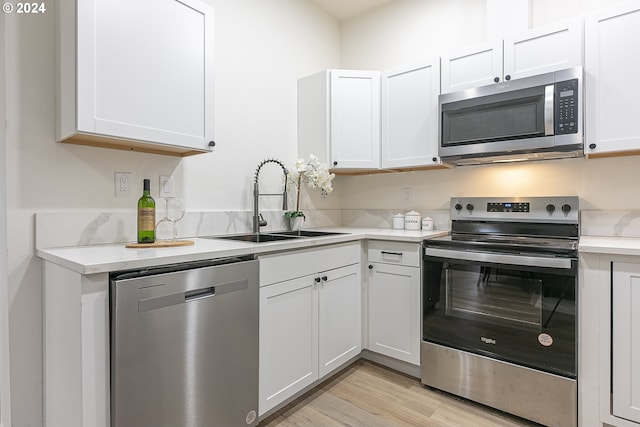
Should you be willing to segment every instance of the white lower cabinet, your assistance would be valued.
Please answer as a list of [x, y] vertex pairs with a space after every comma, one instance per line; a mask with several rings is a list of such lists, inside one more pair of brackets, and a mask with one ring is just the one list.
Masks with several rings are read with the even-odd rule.
[[640, 423], [640, 366], [639, 362], [640, 350], [640, 263], [629, 263], [615, 262], [611, 265], [613, 270], [612, 283], [612, 396], [613, 416]]
[[361, 285], [360, 244], [356, 243], [266, 256], [260, 258], [261, 277], [260, 304], [259, 415], [264, 414], [341, 366], [361, 352]]
[[369, 350], [381, 354], [416, 365], [420, 363], [420, 244], [370, 241], [368, 251], [369, 270], [368, 285], [368, 304]]

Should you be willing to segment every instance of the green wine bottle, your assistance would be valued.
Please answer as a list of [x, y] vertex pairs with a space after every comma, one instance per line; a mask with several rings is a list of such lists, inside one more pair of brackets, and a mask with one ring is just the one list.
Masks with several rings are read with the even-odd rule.
[[155, 202], [150, 193], [150, 179], [143, 179], [143, 195], [138, 201], [137, 213], [138, 217], [137, 238], [138, 243], [155, 243]]

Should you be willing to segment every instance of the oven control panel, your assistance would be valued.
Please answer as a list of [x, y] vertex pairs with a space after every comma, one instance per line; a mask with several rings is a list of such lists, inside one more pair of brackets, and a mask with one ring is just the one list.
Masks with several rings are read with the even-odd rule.
[[530, 212], [530, 202], [487, 202], [487, 212]]
[[452, 220], [474, 220], [517, 221], [578, 223], [579, 207], [579, 198], [576, 196], [554, 197], [529, 197], [525, 198], [491, 197], [452, 197], [450, 211]]

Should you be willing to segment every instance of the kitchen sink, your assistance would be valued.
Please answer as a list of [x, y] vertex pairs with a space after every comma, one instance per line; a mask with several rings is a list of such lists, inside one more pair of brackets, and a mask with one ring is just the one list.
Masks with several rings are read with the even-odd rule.
[[219, 239], [234, 240], [248, 242], [258, 243], [278, 241], [285, 240], [289, 240], [298, 238], [300, 236], [296, 236], [262, 233], [258, 234], [254, 233], [248, 233], [250, 234], [232, 235], [212, 236], [204, 237], [211, 239]]
[[293, 231], [273, 232], [273, 234], [282, 235], [292, 236], [305, 237], [319, 237], [335, 235], [348, 234], [343, 232], [333, 232], [313, 230], [299, 230], [297, 231]]
[[260, 243], [305, 238], [319, 237], [344, 234], [349, 234], [347, 233], [310, 230], [299, 230], [297, 231], [280, 231], [265, 233], [252, 233], [233, 235], [207, 236], [202, 238], [213, 239], [222, 239], [256, 243]]

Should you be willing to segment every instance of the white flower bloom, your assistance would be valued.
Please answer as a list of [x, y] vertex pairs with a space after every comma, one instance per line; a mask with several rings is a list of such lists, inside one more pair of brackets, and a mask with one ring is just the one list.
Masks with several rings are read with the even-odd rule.
[[299, 211], [300, 191], [300, 186], [305, 182], [309, 188], [314, 189], [319, 188], [323, 197], [328, 196], [333, 190], [331, 181], [335, 178], [335, 174], [329, 172], [327, 165], [321, 163], [315, 155], [310, 154], [308, 160], [301, 159], [297, 159], [294, 169], [290, 171], [287, 179], [297, 188], [296, 211]]

